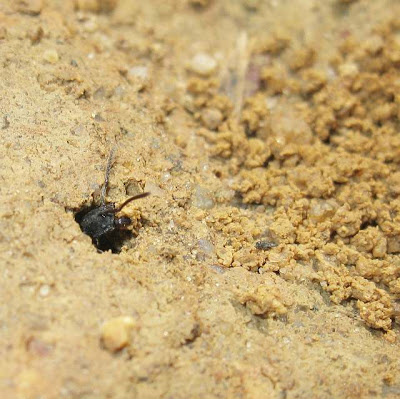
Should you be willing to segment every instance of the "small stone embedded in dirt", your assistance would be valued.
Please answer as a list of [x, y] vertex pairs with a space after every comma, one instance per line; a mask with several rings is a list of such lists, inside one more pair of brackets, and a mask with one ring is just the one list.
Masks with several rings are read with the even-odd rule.
[[127, 78], [130, 83], [134, 86], [135, 86], [136, 91], [141, 91], [146, 88], [147, 85], [149, 81], [149, 72], [147, 67], [145, 66], [134, 66], [127, 71]]
[[42, 284], [39, 290], [39, 295], [42, 297], [47, 297], [49, 295], [51, 287], [47, 284], [43, 284], [43, 286]]
[[128, 77], [138, 78], [143, 79], [143, 80], [148, 78], [148, 68], [145, 66], [134, 66], [128, 70]]
[[26, 343], [26, 350], [30, 353], [36, 356], [43, 357], [50, 355], [53, 349], [53, 345], [38, 337], [33, 336], [29, 338], [28, 339]]
[[99, 27], [99, 26], [97, 21], [94, 17], [89, 19], [83, 23], [83, 28], [85, 32], [92, 33], [97, 31]]
[[213, 200], [212, 194], [209, 190], [199, 185], [196, 185], [194, 192], [193, 201], [193, 205], [198, 208], [203, 209], [211, 209], [214, 205], [214, 198]]
[[43, 59], [49, 63], [54, 64], [58, 62], [59, 58], [58, 52], [56, 50], [52, 49], [48, 49], [44, 51], [43, 55]]
[[201, 239], [199, 240], [198, 241], [198, 245], [200, 250], [209, 255], [213, 254], [215, 252], [215, 248], [211, 241], [210, 241], [206, 239]]
[[218, 127], [221, 123], [223, 119], [223, 115], [222, 115], [221, 111], [215, 108], [206, 108], [202, 111], [201, 118], [204, 124], [208, 129], [213, 130], [217, 129]]
[[130, 341], [130, 333], [132, 329], [135, 325], [135, 321], [132, 317], [128, 316], [121, 316], [109, 320], [104, 323], [101, 328], [101, 340], [102, 344], [105, 348], [111, 352], [116, 352], [120, 350], [129, 345]]
[[256, 242], [255, 247], [260, 250], [268, 250], [277, 246], [279, 244], [265, 240], [261, 240]]
[[217, 63], [215, 59], [209, 55], [205, 53], [197, 53], [192, 59], [190, 63], [190, 69], [194, 72], [205, 77], [210, 75], [215, 71], [217, 67]]

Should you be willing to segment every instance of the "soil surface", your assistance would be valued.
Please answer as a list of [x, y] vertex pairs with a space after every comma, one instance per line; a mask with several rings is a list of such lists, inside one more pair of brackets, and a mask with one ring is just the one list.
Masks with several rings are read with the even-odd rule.
[[[0, 397], [5, 399], [100, 398], [396, 398], [400, 397], [400, 21], [400, 2], [389, 0], [169, 0], [1, 0], [0, 5], [0, 264], [1, 268], [0, 311]], [[77, 223], [87, 210], [100, 206], [107, 161], [113, 152], [105, 202], [120, 205], [130, 197], [148, 191], [152, 195], [130, 203], [115, 216], [132, 219], [128, 231], [105, 237], [110, 251], [99, 251]]]

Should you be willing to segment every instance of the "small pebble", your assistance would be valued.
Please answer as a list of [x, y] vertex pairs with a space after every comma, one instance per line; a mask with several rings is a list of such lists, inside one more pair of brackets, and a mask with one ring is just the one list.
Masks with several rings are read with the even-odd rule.
[[261, 241], [256, 242], [255, 247], [260, 250], [268, 250], [277, 246], [278, 244], [264, 240], [259, 240]]
[[93, 113], [92, 116], [95, 121], [100, 122], [104, 122], [105, 120], [100, 113]]
[[120, 98], [124, 97], [126, 90], [121, 86], [117, 86], [114, 90], [114, 95]]
[[173, 220], [171, 219], [169, 223], [168, 224], [168, 229], [169, 231], [173, 231], [175, 227], [175, 224]]
[[101, 328], [101, 341], [104, 347], [111, 352], [116, 352], [122, 349], [128, 345], [130, 341], [130, 330], [134, 327], [135, 323], [134, 319], [129, 316], [123, 316], [121, 317], [117, 317], [109, 320], [104, 323]]
[[199, 185], [198, 184], [195, 188], [194, 192], [193, 205], [198, 208], [203, 209], [209, 209], [213, 207], [214, 205], [214, 200], [213, 200], [211, 192], [203, 187]]
[[277, 106], [278, 102], [278, 97], [276, 96], [272, 96], [274, 97], [267, 97], [265, 100], [266, 105], [269, 110], [271, 110], [275, 108]]
[[53, 346], [49, 343], [37, 337], [31, 336], [27, 341], [26, 343], [26, 347], [27, 351], [34, 355], [42, 357], [45, 357], [49, 355], [52, 351], [53, 350]]
[[130, 83], [134, 85], [137, 91], [141, 91], [141, 90], [145, 89], [149, 81], [149, 75], [148, 68], [145, 66], [135, 66], [131, 68], [130, 68], [127, 73], [127, 78]]
[[145, 66], [137, 66], [130, 68], [128, 71], [128, 77], [130, 77], [142, 79], [144, 80], [148, 78], [148, 68]]
[[204, 252], [210, 255], [214, 253], [215, 252], [215, 248], [214, 246], [209, 240], [205, 239], [199, 239], [198, 242], [199, 249]]
[[78, 135], [78, 136], [85, 132], [85, 128], [83, 124], [78, 124], [80, 125], [76, 125], [73, 129], [72, 127], [71, 132], [73, 135]]
[[161, 181], [165, 183], [166, 182], [170, 180], [171, 178], [171, 174], [169, 172], [165, 172], [161, 177]]
[[103, 100], [106, 96], [107, 95], [106, 90], [103, 86], [101, 86], [95, 91], [93, 95], [93, 99], [98, 100]]
[[215, 108], [206, 108], [202, 111], [201, 118], [204, 124], [207, 128], [211, 130], [215, 130], [221, 123], [223, 119], [223, 115], [222, 115], [221, 111]]
[[92, 18], [93, 19], [89, 19], [83, 24], [83, 28], [86, 32], [91, 33], [92, 33], [98, 30], [98, 24], [96, 20]]
[[217, 273], [222, 274], [226, 272], [226, 269], [218, 265], [211, 265], [210, 268], [217, 272]]
[[54, 64], [59, 61], [59, 56], [56, 50], [52, 49], [49, 49], [44, 51], [43, 56], [44, 60], [52, 64]]
[[45, 284], [41, 286], [39, 290], [39, 295], [43, 297], [45, 297], [49, 295], [50, 291], [50, 286], [46, 284]]
[[217, 63], [215, 59], [209, 55], [205, 53], [197, 53], [192, 59], [190, 63], [190, 67], [192, 71], [199, 74], [200, 75], [204, 76], [208, 76], [212, 74], [216, 69], [217, 65]]

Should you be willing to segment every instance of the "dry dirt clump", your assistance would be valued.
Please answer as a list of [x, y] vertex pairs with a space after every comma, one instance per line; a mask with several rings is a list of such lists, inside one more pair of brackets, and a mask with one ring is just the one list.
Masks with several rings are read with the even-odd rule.
[[[211, 143], [213, 154], [226, 159], [234, 179], [231, 185], [241, 196], [245, 204], [260, 204], [269, 207], [268, 222], [258, 226], [260, 234], [268, 234], [293, 251], [293, 258], [300, 247], [306, 259], [315, 261], [315, 278], [337, 304], [352, 297], [356, 299], [361, 318], [371, 327], [387, 330], [391, 329], [395, 302], [399, 298], [396, 289], [400, 275], [400, 225], [397, 187], [400, 144], [398, 130], [400, 114], [398, 95], [400, 43], [397, 39], [397, 26], [390, 23], [376, 29], [369, 39], [362, 43], [352, 42], [351, 36], [344, 40], [335, 56], [332, 77], [328, 80], [322, 70], [314, 69], [315, 53], [310, 49], [288, 53], [288, 69], [284, 73], [281, 59], [275, 66], [267, 66], [261, 70], [259, 89], [245, 101], [239, 124], [233, 122], [228, 107], [224, 106], [224, 122], [215, 133], [201, 128], [198, 132]], [[251, 251], [251, 240], [241, 236], [241, 245], [227, 245], [220, 264], [227, 266], [230, 260], [242, 258], [236, 254]], [[214, 98], [203, 83], [196, 83], [201, 89], [193, 102], [198, 109], [220, 98], [217, 89]], [[278, 248], [263, 256], [266, 265]], [[277, 89], [277, 75], [280, 80], [287, 93]], [[360, 297], [361, 286], [370, 293]], [[253, 271], [260, 264], [254, 255]], [[245, 231], [249, 231], [243, 222], [239, 222]], [[238, 262], [248, 268], [248, 262]], [[206, 95], [207, 101], [198, 101]], [[225, 232], [232, 238], [232, 231]]]
[[[393, 16], [400, 15], [400, 5], [390, 0], [364, 1], [151, 0], [147, 2], [136, 0], [5, 0], [0, 3], [0, 261], [1, 280], [0, 299], [0, 395], [1, 399], [106, 398], [395, 398], [400, 396], [399, 328], [400, 321], [400, 26]], [[80, 214], [99, 205], [107, 160], [113, 148], [115, 152], [105, 202], [117, 204], [146, 191], [152, 195], [130, 203], [116, 215], [132, 220], [130, 227], [107, 246], [115, 251], [99, 251], [79, 227]]]

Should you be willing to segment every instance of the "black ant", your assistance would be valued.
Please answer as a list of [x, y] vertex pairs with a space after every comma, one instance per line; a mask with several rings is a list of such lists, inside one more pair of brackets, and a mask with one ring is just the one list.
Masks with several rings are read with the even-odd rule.
[[114, 252], [120, 252], [120, 247], [124, 239], [131, 234], [126, 228], [133, 222], [129, 217], [116, 217], [116, 214], [122, 210], [126, 205], [135, 200], [146, 197], [151, 194], [148, 192], [141, 193], [127, 199], [120, 205], [116, 208], [115, 203], [106, 203], [106, 195], [109, 181], [109, 177], [112, 166], [112, 161], [114, 150], [112, 150], [109, 156], [107, 164], [104, 183], [101, 190], [100, 205], [85, 209], [77, 213], [75, 219], [79, 224], [82, 231], [92, 238], [93, 243], [101, 252], [110, 249]]

